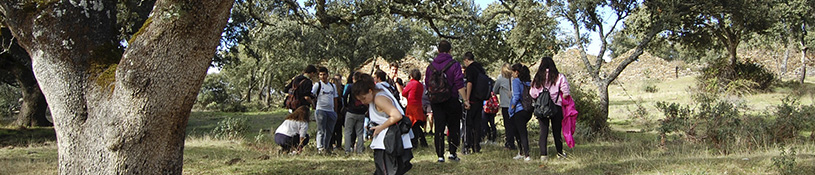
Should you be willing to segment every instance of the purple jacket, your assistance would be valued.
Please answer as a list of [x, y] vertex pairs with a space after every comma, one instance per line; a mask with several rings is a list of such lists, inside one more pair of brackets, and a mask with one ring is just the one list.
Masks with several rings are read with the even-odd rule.
[[[453, 60], [451, 55], [447, 53], [439, 53], [430, 65], [430, 66], [434, 66], [437, 70], [443, 69], [446, 64], [450, 61], [454, 62], [446, 72], [448, 79], [449, 84], [454, 88], [450, 91], [452, 96], [451, 97], [455, 99], [459, 98], [458, 89], [464, 88], [464, 82], [463, 80], [464, 76], [461, 69], [461, 65]], [[425, 74], [425, 81], [427, 81], [433, 73], [429, 66], [427, 67]], [[427, 82], [424, 83], [427, 84]]]

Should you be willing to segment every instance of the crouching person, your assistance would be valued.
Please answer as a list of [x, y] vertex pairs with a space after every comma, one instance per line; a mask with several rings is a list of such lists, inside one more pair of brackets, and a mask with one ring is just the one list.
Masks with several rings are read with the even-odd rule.
[[376, 126], [370, 128], [373, 133], [373, 137], [371, 147], [374, 151], [374, 160], [376, 168], [375, 174], [380, 175], [399, 175], [404, 174], [412, 168], [410, 161], [413, 157], [412, 153], [411, 134], [408, 126], [406, 133], [402, 131], [398, 123], [403, 120], [404, 112], [400, 107], [397, 107], [398, 103], [395, 99], [393, 95], [382, 86], [375, 84], [373, 78], [368, 74], [362, 73], [359, 77], [355, 77], [356, 81], [352, 90], [353, 95], [364, 104], [369, 104], [368, 110], [371, 122]]
[[284, 122], [279, 126], [275, 132], [275, 142], [282, 147], [282, 152], [291, 152], [291, 154], [299, 154], [302, 150], [303, 146], [308, 145], [309, 136], [307, 135], [308, 125], [309, 119], [308, 119], [310, 112], [308, 106], [300, 106], [293, 112], [286, 117]]

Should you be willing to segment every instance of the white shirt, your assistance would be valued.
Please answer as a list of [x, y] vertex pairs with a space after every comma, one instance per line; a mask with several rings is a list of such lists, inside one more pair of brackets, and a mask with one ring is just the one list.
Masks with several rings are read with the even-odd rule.
[[277, 129], [274, 133], [278, 133], [291, 137], [299, 133], [299, 137], [305, 137], [308, 129], [308, 123], [303, 121], [287, 120], [285, 120]]
[[[389, 116], [384, 112], [376, 110], [376, 106], [373, 101], [369, 105], [369, 113], [371, 122], [379, 125], [383, 123], [388, 120]], [[385, 149], [384, 140], [386, 134], [389, 128], [384, 128], [379, 134], [374, 136], [370, 147], [373, 149]], [[395, 101], [393, 95], [380, 84], [377, 84], [376, 87], [383, 90], [374, 95], [377, 96], [384, 96], [389, 98], [392, 102], [394, 106], [405, 118], [404, 111], [399, 107], [395, 107], [398, 105]], [[410, 140], [413, 135], [412, 130], [408, 133], [402, 135], [402, 141], [404, 149], [413, 148]]]
[[[311, 92], [317, 96], [317, 102], [316, 109], [319, 110], [330, 111], [334, 111], [334, 98], [340, 97], [339, 96], [333, 83], [324, 83], [321, 81], [314, 84]], [[321, 88], [319, 92], [318, 88]]]

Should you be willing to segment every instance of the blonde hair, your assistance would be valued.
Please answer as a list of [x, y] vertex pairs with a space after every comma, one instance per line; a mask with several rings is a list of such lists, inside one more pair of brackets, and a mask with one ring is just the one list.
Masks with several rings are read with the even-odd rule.
[[511, 70], [510, 65], [509, 63], [504, 63], [502, 67], [501, 68], [501, 76], [505, 77], [503, 78], [511, 79], [513, 71]]

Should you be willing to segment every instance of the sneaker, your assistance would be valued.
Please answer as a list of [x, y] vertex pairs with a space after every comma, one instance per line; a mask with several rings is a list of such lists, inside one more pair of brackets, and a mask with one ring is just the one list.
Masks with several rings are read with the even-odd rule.
[[456, 162], [460, 161], [460, 158], [456, 156], [458, 155], [453, 154], [449, 156], [448, 155], [448, 159], [455, 161], [458, 161]]
[[445, 159], [443, 157], [439, 157], [438, 160], [439, 163], [441, 163], [445, 162]]
[[524, 158], [524, 156], [523, 156], [519, 154], [514, 157], [513, 158], [514, 160], [518, 160]]
[[529, 156], [526, 156], [524, 159], [524, 161], [530, 161], [531, 160]]
[[540, 156], [540, 160], [543, 161], [544, 161], [548, 160], [548, 156]]
[[566, 159], [567, 157], [565, 153], [558, 153], [557, 156], [559, 159]]

